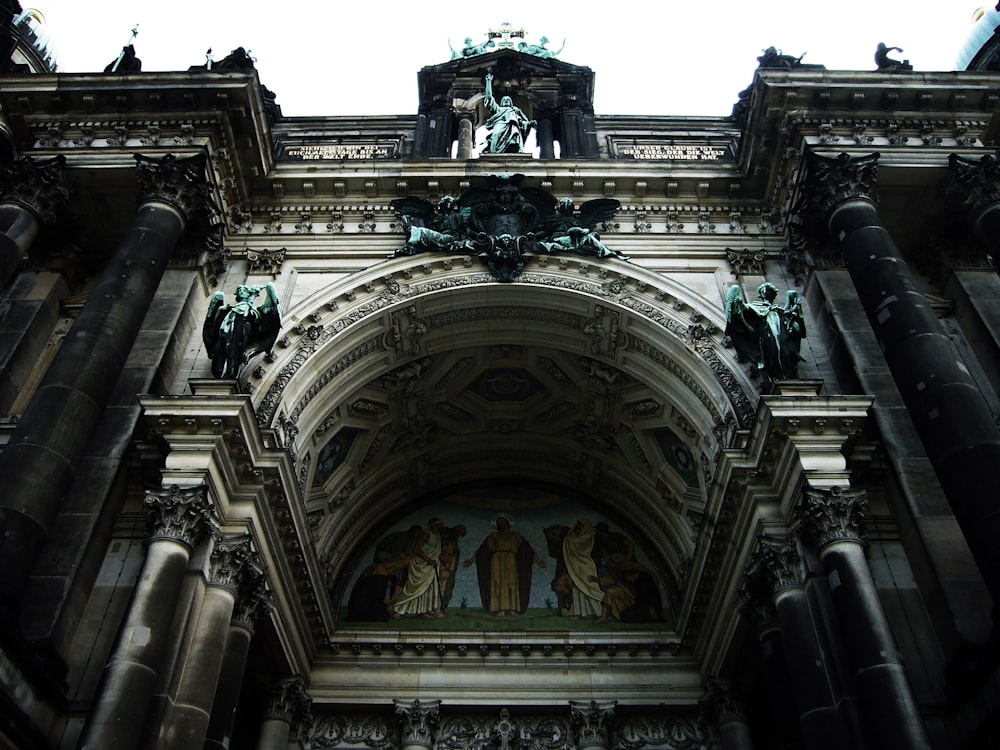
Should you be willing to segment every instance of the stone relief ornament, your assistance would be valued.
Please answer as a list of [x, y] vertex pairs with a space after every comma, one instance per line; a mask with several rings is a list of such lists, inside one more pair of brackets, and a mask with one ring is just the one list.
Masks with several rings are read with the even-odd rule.
[[[274, 284], [268, 283], [263, 286], [239, 286], [236, 291], [236, 304], [225, 305], [225, 295], [218, 291], [212, 297], [203, 327], [203, 340], [212, 363], [213, 377], [233, 379], [237, 377], [241, 368], [256, 354], [271, 351], [276, 343], [281, 326], [281, 307]], [[261, 291], [266, 291], [266, 300], [259, 306], [255, 306], [254, 301]]]
[[597, 226], [612, 218], [622, 205], [618, 200], [605, 198], [586, 201], [577, 208], [570, 197], [559, 200], [545, 190], [523, 186], [524, 174], [490, 176], [487, 185], [466, 190], [457, 199], [447, 196], [434, 203], [417, 196], [410, 196], [392, 201], [392, 207], [402, 218], [408, 237], [405, 245], [396, 252], [397, 256], [433, 250], [479, 256], [485, 260], [494, 279], [504, 282], [513, 281], [523, 270], [530, 254], [556, 254], [568, 252], [586, 256], [627, 258], [603, 244], [596, 230]]

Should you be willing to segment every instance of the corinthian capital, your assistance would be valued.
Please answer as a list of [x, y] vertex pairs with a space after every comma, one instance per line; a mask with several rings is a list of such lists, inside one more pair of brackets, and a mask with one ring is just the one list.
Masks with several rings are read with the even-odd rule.
[[400, 720], [402, 739], [401, 744], [403, 748], [418, 746], [429, 748], [433, 747], [435, 731], [439, 721], [439, 712], [441, 701], [437, 699], [422, 701], [418, 699], [412, 701], [406, 701], [399, 699], [394, 699], [396, 717]]
[[595, 701], [570, 701], [571, 715], [571, 721], [574, 728], [578, 750], [605, 748], [610, 746], [609, 734], [615, 711], [616, 701]]
[[140, 204], [159, 201], [171, 205], [181, 212], [189, 222], [216, 211], [206, 177], [207, 156], [203, 153], [180, 159], [172, 154], [168, 154], [159, 159], [136, 154], [138, 184]]
[[985, 155], [977, 160], [963, 157], [952, 153], [949, 158], [949, 181], [945, 189], [946, 196], [974, 217], [989, 206], [1000, 201], [1000, 163], [994, 155]]
[[302, 728], [312, 723], [312, 716], [311, 711], [312, 699], [306, 690], [302, 677], [294, 677], [282, 680], [273, 685], [264, 712], [264, 719], [274, 719], [285, 722], [301, 732]]
[[212, 510], [206, 485], [184, 488], [173, 485], [165, 492], [151, 492], [146, 495], [144, 502], [148, 509], [150, 522], [150, 542], [159, 539], [168, 539], [180, 542], [192, 548], [208, 534], [213, 525]]
[[865, 491], [858, 489], [845, 489], [835, 487], [829, 490], [806, 488], [803, 494], [803, 501], [797, 510], [796, 529], [802, 539], [815, 544], [818, 550], [836, 541], [851, 541], [863, 544], [865, 540], [861, 530], [861, 525], [868, 503]]
[[802, 579], [800, 559], [794, 544], [789, 539], [760, 535], [758, 550], [752, 554], [748, 571], [748, 577], [757, 579], [770, 590], [772, 596], [776, 596], [783, 591], [799, 586]]
[[273, 599], [267, 591], [266, 578], [261, 572], [260, 574], [246, 576], [238, 593], [232, 620], [233, 624], [240, 626], [253, 633], [255, 625], [274, 605]]
[[846, 153], [842, 153], [835, 157], [825, 157], [807, 150], [806, 154], [807, 176], [803, 186], [801, 199], [807, 212], [819, 215], [825, 220], [836, 206], [846, 201], [854, 199], [863, 199], [875, 204], [877, 200], [874, 190], [878, 172], [878, 161], [880, 154], [876, 153], [858, 157], [852, 157]]
[[242, 583], [250, 576], [260, 576], [261, 570], [257, 553], [253, 550], [249, 535], [237, 538], [220, 538], [215, 544], [209, 561], [208, 584], [229, 590], [235, 594], [239, 592]]
[[63, 182], [65, 156], [59, 155], [48, 159], [35, 160], [27, 155], [10, 164], [0, 166], [0, 202], [13, 203], [21, 206], [31, 211], [42, 224], [54, 222], [57, 212], [67, 203], [68, 191]]

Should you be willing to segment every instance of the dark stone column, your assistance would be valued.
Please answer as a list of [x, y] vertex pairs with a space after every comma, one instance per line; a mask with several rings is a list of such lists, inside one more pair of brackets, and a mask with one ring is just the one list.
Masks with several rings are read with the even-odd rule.
[[148, 494], [146, 501], [151, 513], [152, 529], [147, 555], [113, 654], [108, 663], [80, 744], [80, 750], [129, 749], [137, 746], [164, 657], [173, 636], [170, 626], [192, 548], [206, 536], [211, 526], [211, 509], [205, 486], [186, 489], [173, 488], [165, 492]]
[[108, 264], [30, 402], [0, 458], [0, 513], [6, 530], [0, 542], [0, 607], [6, 609], [5, 617], [16, 617], [21, 590], [30, 567], [58, 512], [62, 497], [69, 487], [138, 332], [169, 259], [189, 218], [205, 212], [208, 199], [204, 155], [181, 161], [169, 155], [157, 160], [137, 156], [141, 199], [135, 220]]
[[829, 491], [805, 488], [802, 507], [798, 510], [798, 531], [801, 538], [815, 545], [827, 573], [835, 609], [844, 631], [848, 655], [853, 667], [853, 684], [860, 700], [860, 707], [872, 746], [929, 750], [930, 743], [885, 614], [865, 554], [859, 525], [868, 505], [864, 491], [835, 488]]
[[607, 750], [610, 746], [610, 730], [615, 714], [616, 701], [595, 701], [570, 701], [571, 721], [576, 739], [576, 750]]
[[17, 271], [28, 249], [37, 236], [42, 224], [54, 222], [57, 211], [61, 209], [67, 200], [68, 192], [63, 183], [63, 172], [65, 165], [65, 157], [61, 155], [48, 159], [34, 161], [31, 157], [24, 157], [10, 164], [0, 166], [0, 250], [0, 287], [5, 286]]
[[827, 221], [830, 232], [839, 242], [843, 257], [863, 307], [884, 352], [884, 356], [951, 507], [995, 601], [1000, 603], [1000, 504], [995, 497], [1000, 483], [1000, 431], [992, 420], [988, 407], [952, 341], [948, 338], [923, 294], [916, 289], [906, 265], [878, 215], [871, 190], [877, 175], [877, 154], [853, 159], [845, 153], [836, 158], [821, 157], [807, 151], [809, 175], [802, 194], [808, 206]]
[[553, 126], [550, 114], [539, 117], [537, 127], [537, 140], [540, 150], [540, 159], [555, 159]]
[[[293, 727], [301, 734], [312, 722], [311, 707], [312, 701], [305, 688], [304, 682], [300, 676], [280, 681], [274, 686], [265, 710], [257, 745], [257, 750], [287, 750]], [[407, 750], [405, 735], [402, 750]]]
[[236, 539], [220, 539], [215, 544], [210, 557], [207, 587], [196, 617], [190, 646], [180, 667], [180, 673], [172, 709], [156, 732], [156, 747], [162, 750], [186, 750], [203, 747], [226, 651], [226, 643], [238, 591], [245, 576], [259, 578], [262, 574], [248, 536]]
[[774, 719], [772, 724], [779, 747], [783, 750], [802, 750], [801, 732], [784, 650], [781, 631], [773, 604], [770, 586], [759, 573], [755, 572], [746, 576], [744, 588], [740, 592], [742, 599], [740, 606], [741, 613], [752, 621], [756, 627], [768, 684]]
[[731, 686], [720, 680], [711, 680], [708, 685], [705, 697], [700, 704], [703, 711], [719, 732], [722, 750], [753, 750], [754, 745], [741, 701], [737, 698]]
[[840, 711], [828, 667], [828, 658], [822, 647], [802, 583], [801, 564], [795, 547], [787, 540], [761, 536], [758, 550], [752, 557], [748, 575], [753, 587], [764, 586], [770, 591], [781, 632], [787, 663], [787, 673], [791, 683], [805, 747], [809, 750], [839, 750], [855, 746], [847, 722]]
[[266, 591], [266, 579], [261, 575], [255, 577], [249, 584], [242, 587], [238, 598], [226, 641], [225, 650], [204, 746], [205, 750], [225, 750], [229, 748], [242, 686], [246, 662], [256, 622], [267, 612], [272, 602]]

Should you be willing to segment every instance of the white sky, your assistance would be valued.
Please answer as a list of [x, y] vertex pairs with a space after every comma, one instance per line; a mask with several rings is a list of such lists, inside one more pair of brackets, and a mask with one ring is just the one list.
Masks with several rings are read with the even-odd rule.
[[203, 61], [210, 46], [217, 61], [240, 45], [254, 56], [262, 83], [274, 91], [285, 116], [389, 114], [415, 114], [417, 107], [417, 70], [450, 60], [449, 41], [458, 50], [466, 37], [482, 43], [486, 31], [506, 21], [524, 29], [531, 44], [547, 35], [554, 50], [567, 40], [559, 60], [592, 68], [596, 72], [595, 109], [598, 114], [728, 115], [739, 91], [749, 85], [762, 49], [770, 46], [833, 70], [874, 70], [873, 51], [880, 40], [902, 49], [917, 71], [953, 70], [958, 49], [972, 27], [972, 14], [978, 6], [993, 6], [992, 0], [759, 0], [597, 2], [586, 12], [580, 3], [557, 2], [507, 3], [461, 0], [395, 0], [262, 3], [258, 0], [97, 0], [22, 0], [22, 6], [41, 9], [61, 72], [95, 72], [116, 58], [135, 23], [140, 29], [134, 46], [146, 72], [184, 70]]

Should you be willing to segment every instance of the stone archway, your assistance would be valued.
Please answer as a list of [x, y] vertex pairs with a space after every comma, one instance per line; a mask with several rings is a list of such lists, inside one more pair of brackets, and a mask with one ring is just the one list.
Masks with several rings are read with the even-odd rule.
[[717, 457], [735, 428], [749, 420], [755, 391], [722, 342], [722, 311], [689, 289], [638, 268], [615, 262], [541, 260], [514, 284], [497, 284], [469, 258], [424, 259], [397, 259], [311, 295], [289, 312], [290, 330], [273, 358], [253, 379], [253, 397], [261, 426], [274, 426], [293, 453], [318, 552], [336, 578], [350, 563], [351, 544], [416, 498], [437, 489], [504, 476], [581, 493], [635, 520], [675, 577], [689, 556]]

